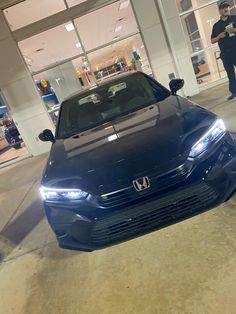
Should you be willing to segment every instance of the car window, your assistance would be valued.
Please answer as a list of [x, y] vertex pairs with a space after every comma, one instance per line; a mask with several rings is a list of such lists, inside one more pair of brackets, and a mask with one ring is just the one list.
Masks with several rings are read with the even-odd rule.
[[163, 87], [147, 76], [140, 73], [125, 77], [103, 85], [96, 88], [96, 90], [93, 89], [64, 102], [61, 109], [57, 131], [57, 138], [65, 138], [100, 125], [150, 105], [163, 100], [171, 94]]
[[159, 101], [161, 101], [165, 99], [167, 94], [163, 93], [163, 87], [158, 84], [153, 80], [150, 78], [148, 78], [148, 81], [149, 83], [155, 98]]

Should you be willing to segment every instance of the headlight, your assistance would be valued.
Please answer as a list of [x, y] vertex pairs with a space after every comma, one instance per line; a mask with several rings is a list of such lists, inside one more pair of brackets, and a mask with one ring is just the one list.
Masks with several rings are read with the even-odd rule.
[[88, 193], [83, 191], [79, 189], [63, 189], [49, 188], [42, 186], [40, 189], [41, 194], [44, 200], [54, 201], [76, 200], [80, 200], [85, 199], [88, 195]]
[[193, 146], [190, 152], [189, 157], [194, 158], [206, 151], [210, 144], [211, 144], [217, 141], [225, 134], [226, 128], [223, 121], [221, 119], [217, 119], [216, 121], [208, 131], [204, 134], [202, 138], [200, 138], [198, 142]]

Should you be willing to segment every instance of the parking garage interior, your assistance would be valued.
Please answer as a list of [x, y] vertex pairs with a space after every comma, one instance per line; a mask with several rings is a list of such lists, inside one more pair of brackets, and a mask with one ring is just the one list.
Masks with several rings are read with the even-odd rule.
[[[0, 313], [98, 313], [186, 313], [227, 314], [235, 313], [235, 263], [235, 196], [228, 202], [210, 211], [159, 231], [113, 247], [91, 253], [74, 252], [60, 249], [46, 220], [39, 192], [41, 176], [52, 144], [39, 142], [38, 135], [44, 129], [55, 131], [59, 111], [62, 101], [75, 92], [90, 88], [126, 72], [141, 71], [167, 87], [171, 79], [180, 77], [185, 80], [185, 86], [179, 93], [221, 117], [236, 139], [236, 102], [225, 102], [228, 91], [227, 77], [223, 67], [218, 46], [210, 44], [210, 35], [213, 24], [218, 20], [218, 1], [202, 0], [97, 0], [46, 0], [42, 1], [30, 0], [21, 1], [3, 0], [0, 4], [0, 201], [0, 243]], [[230, 5], [231, 15], [236, 11], [236, 0], [231, 0]]]

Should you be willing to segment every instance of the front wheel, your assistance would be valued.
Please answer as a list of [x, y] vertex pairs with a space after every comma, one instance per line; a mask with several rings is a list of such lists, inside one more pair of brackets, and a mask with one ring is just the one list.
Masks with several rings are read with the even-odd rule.
[[19, 143], [12, 146], [17, 150], [21, 148], [21, 144]]

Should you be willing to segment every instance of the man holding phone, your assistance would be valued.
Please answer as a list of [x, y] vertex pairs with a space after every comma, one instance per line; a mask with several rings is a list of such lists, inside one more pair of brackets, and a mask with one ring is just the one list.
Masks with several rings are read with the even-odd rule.
[[229, 81], [229, 89], [231, 93], [227, 100], [231, 100], [236, 97], [236, 77], [235, 73], [236, 59], [236, 16], [230, 15], [230, 6], [228, 2], [224, 1], [219, 4], [220, 20], [214, 24], [211, 37], [211, 43], [213, 44], [218, 43], [221, 53], [221, 58], [223, 62], [225, 70], [226, 70]]

